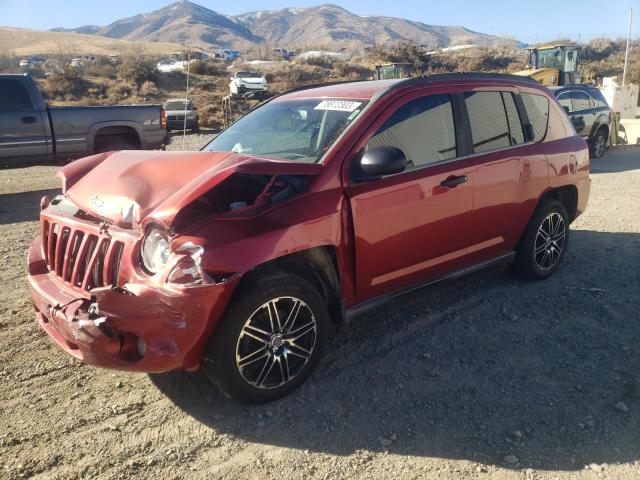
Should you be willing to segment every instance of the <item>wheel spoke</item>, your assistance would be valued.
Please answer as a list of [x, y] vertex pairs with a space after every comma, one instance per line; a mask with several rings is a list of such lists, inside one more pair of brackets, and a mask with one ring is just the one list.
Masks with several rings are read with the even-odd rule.
[[294, 342], [289, 342], [287, 349], [289, 354], [299, 357], [307, 361], [311, 355], [310, 351], [298, 345]]
[[269, 354], [257, 379], [256, 380], [256, 385], [259, 387], [263, 385], [266, 379], [270, 373], [275, 363], [274, 355]]
[[244, 328], [241, 335], [246, 335], [266, 345], [269, 343], [270, 333], [252, 325], [248, 324]]
[[287, 333], [286, 338], [292, 341], [296, 341], [300, 338], [316, 328], [315, 320], [311, 320], [310, 322], [301, 327], [300, 327], [293, 331]]
[[237, 363], [239, 367], [243, 368], [250, 364], [251, 364], [269, 355], [269, 353], [266, 347], [261, 347], [261, 348], [243, 357], [237, 359]]
[[290, 377], [288, 361], [287, 355], [286, 353], [278, 357], [278, 361], [283, 383], [285, 383], [289, 381], [289, 377]]
[[281, 328], [279, 314], [277, 309], [276, 300], [271, 300], [267, 306], [272, 333], [279, 332], [281, 331]]
[[283, 326], [282, 332], [288, 333], [295, 324], [296, 320], [302, 304], [302, 302], [298, 300], [294, 300], [293, 306]]

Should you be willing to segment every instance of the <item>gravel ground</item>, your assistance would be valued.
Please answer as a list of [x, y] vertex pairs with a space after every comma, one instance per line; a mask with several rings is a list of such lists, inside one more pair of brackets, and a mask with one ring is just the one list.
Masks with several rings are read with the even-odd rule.
[[[529, 283], [515, 279], [503, 265], [410, 294], [359, 317], [338, 331], [316, 373], [300, 390], [277, 404], [249, 408], [225, 399], [197, 374], [177, 373], [150, 376], [103, 370], [81, 364], [60, 351], [35, 324], [25, 282], [25, 251], [37, 232], [37, 200], [56, 185], [53, 166], [0, 171], [0, 361], [0, 478], [110, 478], [331, 479], [342, 478], [463, 479], [640, 479], [640, 273], [640, 150], [632, 149], [608, 154], [594, 165], [592, 193], [588, 211], [574, 223], [569, 252], [561, 269], [548, 281]], [[188, 136], [189, 149], [207, 141], [205, 136]], [[171, 149], [182, 148], [176, 140]]]

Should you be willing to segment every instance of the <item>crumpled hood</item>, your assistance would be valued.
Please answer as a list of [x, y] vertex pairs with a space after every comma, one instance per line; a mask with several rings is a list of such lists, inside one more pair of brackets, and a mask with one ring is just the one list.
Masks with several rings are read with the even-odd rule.
[[65, 195], [80, 208], [112, 224], [147, 223], [154, 220], [169, 227], [178, 211], [223, 181], [235, 172], [262, 174], [296, 174], [317, 175], [323, 167], [317, 164], [303, 164], [229, 152], [171, 152], [149, 151], [120, 151], [111, 154], [89, 157], [85, 161], [91, 167], [81, 172], [73, 163], [64, 168], [59, 174], [67, 186]]

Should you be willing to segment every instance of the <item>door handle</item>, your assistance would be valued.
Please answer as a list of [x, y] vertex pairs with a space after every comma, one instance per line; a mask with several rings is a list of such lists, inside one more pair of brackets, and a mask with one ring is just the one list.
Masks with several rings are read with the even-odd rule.
[[37, 118], [33, 116], [26, 116], [21, 118], [21, 122], [25, 124], [33, 124], [37, 122]]
[[468, 181], [468, 177], [466, 175], [462, 175], [460, 176], [451, 176], [449, 177], [445, 180], [439, 184], [443, 187], [450, 188], [454, 188], [458, 185], [464, 183]]

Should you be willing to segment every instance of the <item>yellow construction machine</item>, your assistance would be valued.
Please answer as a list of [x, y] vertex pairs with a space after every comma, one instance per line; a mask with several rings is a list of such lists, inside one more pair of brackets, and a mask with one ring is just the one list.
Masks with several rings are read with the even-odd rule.
[[533, 78], [540, 83], [547, 86], [561, 86], [580, 83], [581, 79], [578, 69], [578, 57], [580, 46], [572, 44], [553, 44], [538, 47], [528, 48], [529, 58], [527, 69], [516, 73], [516, 75], [529, 76]]

